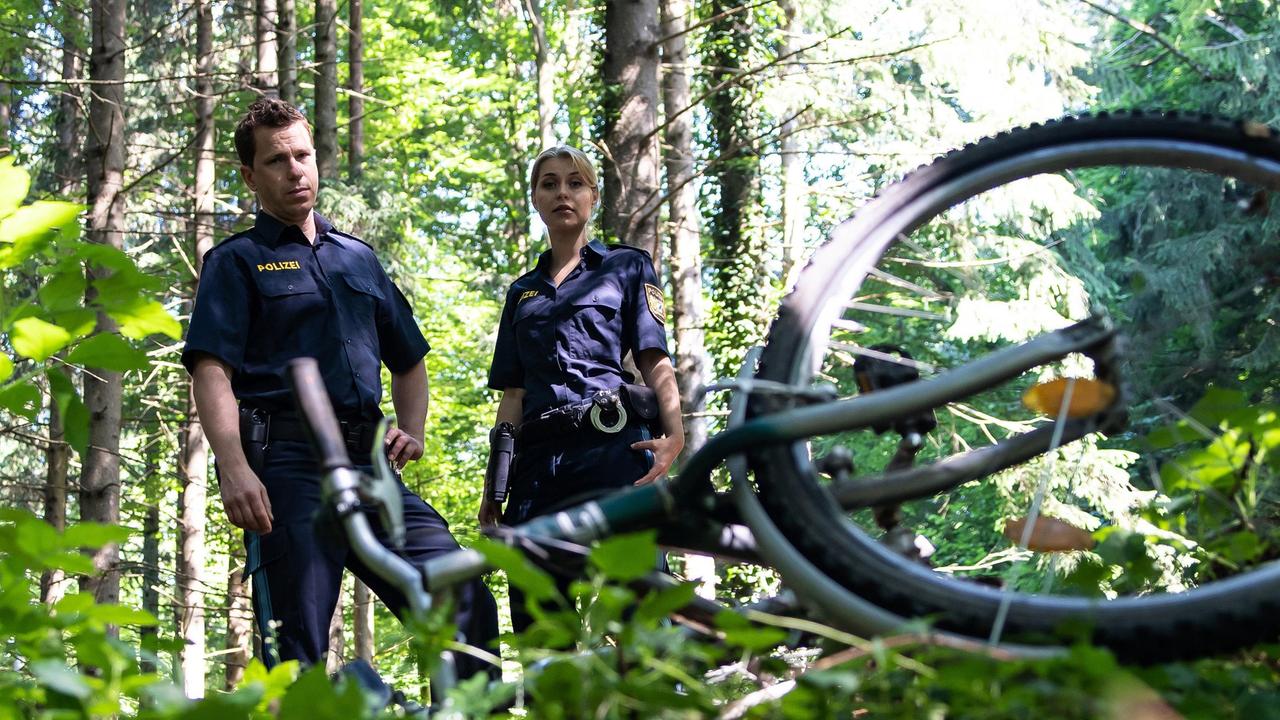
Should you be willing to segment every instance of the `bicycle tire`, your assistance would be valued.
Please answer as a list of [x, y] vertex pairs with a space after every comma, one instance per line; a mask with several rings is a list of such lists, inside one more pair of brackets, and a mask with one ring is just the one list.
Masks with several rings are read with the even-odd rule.
[[[1153, 661], [1204, 655], [1252, 644], [1280, 635], [1280, 562], [1266, 563], [1248, 574], [1180, 592], [1105, 600], [1011, 592], [949, 578], [897, 555], [853, 523], [820, 482], [806, 442], [755, 450], [749, 458], [761, 503], [788, 541], [827, 576], [858, 596], [902, 616], [932, 618], [939, 628], [981, 638], [989, 633], [1003, 602], [1007, 604], [1006, 635], [1024, 640], [1055, 642], [1087, 626], [1090, 639], [1128, 660]], [[1192, 166], [1275, 188], [1280, 187], [1280, 138], [1265, 126], [1210, 117], [1162, 113], [1124, 112], [1066, 118], [1002, 133], [946, 155], [887, 188], [832, 234], [832, 238], [814, 253], [771, 326], [757, 373], [758, 378], [795, 385], [814, 383], [818, 362], [840, 310], [903, 238], [960, 201], [1018, 179], [1042, 173], [1104, 165]], [[753, 418], [777, 411], [776, 398], [752, 397], [747, 410]]]

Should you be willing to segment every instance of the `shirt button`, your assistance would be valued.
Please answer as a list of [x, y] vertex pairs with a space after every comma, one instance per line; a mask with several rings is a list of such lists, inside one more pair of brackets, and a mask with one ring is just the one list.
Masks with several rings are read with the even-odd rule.
[[289, 290], [293, 290], [294, 288], [295, 287], [291, 284], [287, 286]]
[[346, 341], [347, 344], [351, 344], [352, 340], [349, 338], [347, 338]]
[[593, 294], [592, 299], [593, 302], [598, 301], [598, 296], [594, 295]]

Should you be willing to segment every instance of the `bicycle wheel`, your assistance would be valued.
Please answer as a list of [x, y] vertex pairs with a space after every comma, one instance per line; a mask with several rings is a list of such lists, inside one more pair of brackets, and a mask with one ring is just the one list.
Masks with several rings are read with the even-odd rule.
[[[749, 458], [761, 501], [785, 537], [825, 574], [858, 596], [904, 616], [930, 618], [941, 628], [977, 637], [1039, 642], [1086, 636], [1128, 659], [1154, 660], [1203, 654], [1276, 638], [1280, 622], [1280, 518], [1280, 271], [1280, 215], [1267, 193], [1280, 187], [1280, 139], [1265, 126], [1172, 114], [1117, 113], [1061, 120], [1000, 134], [943, 157], [882, 192], [815, 252], [771, 328], [756, 376], [792, 385], [835, 384], [841, 397], [857, 394], [857, 358], [895, 358], [906, 349], [923, 379], [1099, 312], [1120, 330], [1119, 392], [1129, 418], [1124, 428], [1085, 436], [986, 477], [901, 505], [902, 525], [934, 545], [933, 569], [888, 548], [870, 510], [845, 510], [834, 496], [858, 480], [832, 480], [815, 468], [837, 446], [850, 452], [860, 478], [882, 471], [899, 439], [893, 433], [847, 432], [759, 450]], [[1050, 418], [1023, 407], [1022, 396], [1052, 378], [1091, 377], [1092, 359], [1076, 353], [936, 410], [937, 427], [927, 434], [916, 464], [929, 465], [1050, 424]], [[1031, 552], [1002, 534], [1035, 511], [1073, 538], [1061, 552]], [[753, 418], [779, 410], [777, 398], [758, 396], [748, 406]], [[1107, 387], [1078, 381], [1084, 391]]]

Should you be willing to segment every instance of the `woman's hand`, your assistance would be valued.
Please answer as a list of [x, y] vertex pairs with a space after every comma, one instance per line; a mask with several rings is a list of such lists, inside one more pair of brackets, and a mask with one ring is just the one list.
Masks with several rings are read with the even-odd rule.
[[478, 521], [481, 528], [495, 527], [500, 521], [502, 516], [502, 505], [486, 497], [482, 500], [478, 514]]
[[654, 457], [654, 463], [649, 472], [634, 483], [638, 486], [651, 483], [664, 475], [679, 455], [684, 445], [683, 434], [677, 434], [634, 443], [630, 447], [635, 450], [648, 450], [652, 452]]

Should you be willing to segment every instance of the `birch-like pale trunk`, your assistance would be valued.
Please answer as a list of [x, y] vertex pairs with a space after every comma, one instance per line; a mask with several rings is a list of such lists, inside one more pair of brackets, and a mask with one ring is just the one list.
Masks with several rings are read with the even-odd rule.
[[[670, 120], [665, 131], [664, 163], [666, 168], [668, 224], [672, 286], [672, 311], [676, 374], [684, 417], [685, 446], [680, 459], [681, 464], [706, 442], [705, 395], [702, 390], [708, 378], [705, 342], [705, 303], [701, 279], [700, 225], [695, 187], [691, 113], [681, 112], [690, 104], [691, 92], [687, 73], [688, 53], [684, 35], [692, 9], [689, 0], [662, 0], [663, 67], [662, 86], [663, 107]], [[714, 599], [717, 580], [714, 558], [691, 554], [685, 556], [686, 577], [698, 584], [698, 595]]]
[[225, 688], [228, 692], [234, 690], [242, 680], [251, 657], [252, 627], [251, 605], [249, 591], [244, 575], [246, 564], [246, 557], [242, 547], [234, 547], [228, 556], [227, 608], [227, 630], [225, 646], [226, 654]]
[[[200, 420], [196, 412], [193, 394], [188, 386], [187, 416], [179, 449], [178, 465], [182, 484], [180, 495], [180, 549], [178, 561], [178, 603], [181, 611], [178, 620], [178, 633], [184, 644], [181, 655], [181, 674], [186, 695], [191, 698], [203, 697], [207, 672], [205, 628], [205, 566], [207, 561], [206, 528], [208, 497], [208, 449]], [[203, 254], [213, 245], [215, 159], [214, 152], [215, 140], [213, 84], [212, 12], [209, 0], [195, 0], [197, 31], [195, 78], [194, 203], [192, 221], [193, 253], [197, 259], [197, 277], [193, 279], [191, 298], [192, 303]]]
[[[792, 106], [785, 111], [786, 119], [779, 131], [782, 193], [782, 273], [785, 280], [784, 289], [791, 289], [801, 268], [804, 254], [804, 227], [806, 220], [806, 210], [804, 168], [801, 156], [800, 145], [795, 135], [798, 124], [795, 114], [800, 108]], [[785, 20], [781, 29], [783, 39], [779, 54], [790, 58], [796, 50], [798, 29], [796, 21], [796, 8], [793, 0], [779, 0], [779, 8], [783, 11]]]

